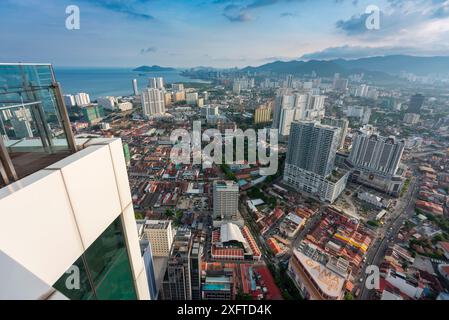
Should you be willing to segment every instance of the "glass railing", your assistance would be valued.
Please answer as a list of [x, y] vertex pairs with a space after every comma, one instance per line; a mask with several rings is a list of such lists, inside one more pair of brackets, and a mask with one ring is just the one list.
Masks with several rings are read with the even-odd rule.
[[76, 151], [75, 145], [60, 87], [55, 79], [52, 66], [47, 64], [0, 64], [0, 144], [3, 144], [0, 148], [0, 174], [0, 185], [5, 185], [43, 168], [57, 161], [69, 153]]

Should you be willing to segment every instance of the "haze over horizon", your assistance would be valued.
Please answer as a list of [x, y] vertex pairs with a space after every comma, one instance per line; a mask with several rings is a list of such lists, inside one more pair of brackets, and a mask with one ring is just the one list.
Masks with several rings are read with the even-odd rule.
[[[301, 59], [325, 59], [342, 58], [351, 59], [370, 56], [401, 54], [421, 56], [449, 56], [449, 0], [388, 0], [374, 1], [352, 0], [332, 0], [325, 4], [309, 0], [196, 0], [188, 1], [174, 0], [169, 3], [159, 0], [77, 0], [43, 1], [31, 0], [4, 0], [0, 5], [4, 17], [0, 22], [0, 28], [14, 32], [3, 32], [0, 38], [3, 47], [0, 56], [0, 62], [49, 62], [59, 66], [134, 67], [141, 65], [156, 65], [183, 68], [187, 67], [208, 66], [221, 68], [255, 66], [279, 60], [286, 61]], [[81, 29], [69, 31], [65, 27], [66, 14], [65, 10], [68, 5], [78, 5], [81, 13]], [[366, 16], [365, 11], [368, 5], [377, 5], [381, 10], [380, 30], [368, 30], [365, 26]]]

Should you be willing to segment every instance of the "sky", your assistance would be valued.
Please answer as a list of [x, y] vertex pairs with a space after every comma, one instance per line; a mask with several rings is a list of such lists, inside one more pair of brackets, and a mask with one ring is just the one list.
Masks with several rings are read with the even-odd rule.
[[[156, 65], [178, 67], [210, 66], [223, 68], [232, 67], [255, 66], [278, 60], [352, 58], [392, 54], [431, 55], [449, 55], [449, 0], [228, 0], [0, 0], [0, 62], [34, 62], [51, 63], [57, 66], [132, 67], [143, 65]], [[66, 8], [70, 5], [77, 5], [80, 11], [80, 30], [70, 30], [66, 29]], [[380, 11], [379, 29], [368, 30], [365, 23], [369, 15], [365, 12], [369, 5], [376, 5]]]

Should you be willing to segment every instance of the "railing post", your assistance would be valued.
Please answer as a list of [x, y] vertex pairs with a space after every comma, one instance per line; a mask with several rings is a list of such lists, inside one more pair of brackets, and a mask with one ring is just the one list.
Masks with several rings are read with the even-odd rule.
[[61, 116], [61, 120], [67, 139], [70, 149], [74, 153], [78, 151], [77, 148], [74, 136], [72, 131], [68, 114], [64, 100], [62, 94], [60, 84], [56, 81], [53, 85], [56, 100], [56, 104], [60, 115]]
[[10, 180], [14, 181], [18, 181], [18, 177], [6, 147], [3, 141], [3, 137], [0, 136], [0, 173], [5, 183], [7, 184], [11, 181]]

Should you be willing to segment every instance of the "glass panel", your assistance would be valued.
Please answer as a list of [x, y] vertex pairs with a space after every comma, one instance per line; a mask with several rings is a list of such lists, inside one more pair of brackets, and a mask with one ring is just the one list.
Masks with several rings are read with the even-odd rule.
[[110, 299], [117, 300], [132, 300], [137, 299], [126, 245], [124, 238], [120, 217], [115, 220], [101, 236], [86, 250], [85, 254], [86, 260], [95, 289], [97, 298], [101, 300], [106, 300]]
[[57, 290], [71, 300], [91, 300], [95, 298], [92, 288], [89, 281], [85, 266], [83, 262], [82, 257], [81, 257], [72, 265], [78, 268], [79, 272], [79, 289], [73, 288], [72, 286], [75, 280], [74, 276], [76, 276], [73, 271], [73, 269], [70, 269], [52, 286]]
[[63, 129], [61, 118], [56, 103], [55, 90], [53, 86], [54, 79], [51, 65], [0, 65], [0, 134], [4, 136], [6, 140], [10, 140], [9, 144], [13, 149], [27, 148], [26, 152], [52, 152], [69, 149], [67, 139]]

